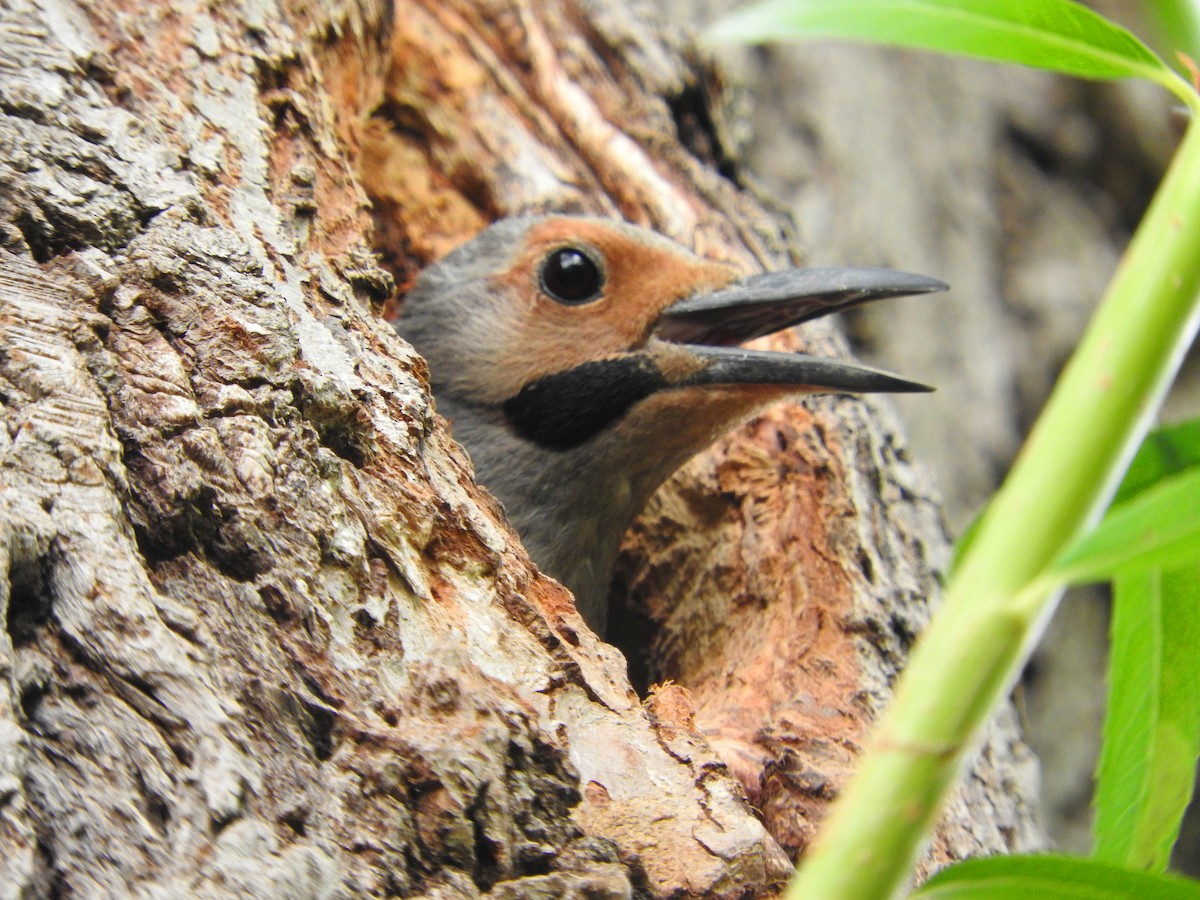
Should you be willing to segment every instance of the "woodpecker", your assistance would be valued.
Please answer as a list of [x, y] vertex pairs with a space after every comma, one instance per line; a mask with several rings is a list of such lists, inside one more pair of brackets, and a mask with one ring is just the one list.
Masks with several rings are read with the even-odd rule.
[[704, 260], [661, 235], [615, 220], [567, 216], [501, 219], [419, 275], [405, 299], [394, 327], [427, 361], [436, 405], [472, 458], [478, 480], [500, 500], [536, 565], [573, 591], [579, 612], [598, 634], [604, 635], [609, 580], [623, 534], [657, 487], [694, 454], [765, 405], [784, 396], [816, 392], [918, 392], [932, 389], [881, 371], [828, 358], [740, 348], [742, 342], [870, 300], [944, 290], [947, 285], [935, 279], [878, 268], [806, 268], [743, 276], [731, 266]]

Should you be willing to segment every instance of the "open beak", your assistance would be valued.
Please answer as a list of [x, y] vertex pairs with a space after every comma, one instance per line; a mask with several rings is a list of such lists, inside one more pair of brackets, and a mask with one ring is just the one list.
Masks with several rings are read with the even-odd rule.
[[946, 283], [928, 277], [874, 268], [810, 268], [768, 273], [740, 279], [721, 290], [680, 300], [664, 310], [654, 332], [655, 338], [684, 346], [704, 366], [674, 386], [732, 384], [788, 385], [806, 391], [892, 392], [925, 392], [934, 388], [871, 368], [837, 360], [800, 354], [748, 350], [731, 346], [873, 300], [945, 290]]
[[534, 380], [502, 404], [510, 425], [527, 438], [549, 449], [567, 450], [581, 445], [617, 421], [640, 402], [661, 392], [696, 387], [746, 387], [776, 386], [797, 392], [926, 392], [933, 388], [879, 370], [838, 360], [802, 354], [750, 350], [732, 345], [874, 299], [943, 290], [948, 286], [935, 279], [878, 269], [807, 269], [764, 274], [741, 279], [718, 291], [677, 301], [663, 311], [647, 343], [634, 350], [585, 362]]

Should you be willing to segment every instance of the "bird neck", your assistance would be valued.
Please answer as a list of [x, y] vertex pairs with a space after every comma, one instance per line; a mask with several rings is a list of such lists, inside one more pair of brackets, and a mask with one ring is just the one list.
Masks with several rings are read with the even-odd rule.
[[500, 500], [535, 564], [573, 591], [579, 611], [595, 631], [603, 636], [612, 570], [625, 532], [655, 490], [679, 464], [677, 460], [657, 460], [654, 453], [641, 453], [635, 462], [614, 437], [605, 436], [568, 451], [548, 450], [516, 435], [499, 409], [439, 396], [438, 411], [451, 421], [455, 438], [470, 452], [478, 481]]

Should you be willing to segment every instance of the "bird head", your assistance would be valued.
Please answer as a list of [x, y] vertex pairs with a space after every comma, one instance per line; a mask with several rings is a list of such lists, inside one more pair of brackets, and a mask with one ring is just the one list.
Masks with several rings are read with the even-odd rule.
[[731, 266], [704, 260], [658, 234], [618, 221], [566, 216], [503, 219], [422, 273], [405, 299], [396, 329], [426, 358], [437, 403], [472, 456], [480, 482], [500, 497], [536, 563], [572, 589], [586, 618], [600, 629], [611, 565], [623, 533], [655, 488], [691, 455], [767, 403], [787, 395], [817, 392], [925, 391], [930, 388], [881, 371], [838, 360], [800, 354], [747, 350], [735, 345], [869, 300], [945, 289], [938, 280], [880, 269], [798, 269], [744, 276]]

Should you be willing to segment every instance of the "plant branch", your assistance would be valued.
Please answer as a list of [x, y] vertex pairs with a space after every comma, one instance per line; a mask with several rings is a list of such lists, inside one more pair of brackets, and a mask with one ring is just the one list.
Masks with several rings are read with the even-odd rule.
[[788, 890], [791, 900], [877, 900], [900, 892], [925, 835], [996, 703], [1006, 694], [1054, 607], [1061, 586], [1050, 568], [1067, 547], [1093, 527], [1107, 505], [1133, 453], [1151, 423], [1200, 319], [1200, 131], [1192, 124], [1101, 305], [1003, 487], [998, 492], [946, 590], [944, 605], [917, 647], [859, 771], [836, 807], [810, 857]]

